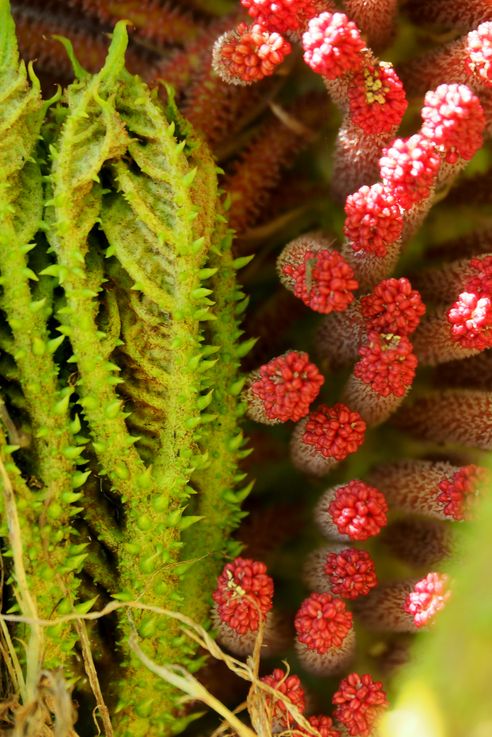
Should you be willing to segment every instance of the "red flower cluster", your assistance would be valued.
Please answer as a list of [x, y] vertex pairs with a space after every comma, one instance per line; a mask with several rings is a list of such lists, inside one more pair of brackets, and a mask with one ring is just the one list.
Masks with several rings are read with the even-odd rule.
[[408, 279], [403, 277], [399, 279], [392, 278], [381, 281], [370, 294], [360, 300], [361, 313], [365, 321], [367, 330], [376, 331], [380, 333], [390, 333], [406, 337], [415, 331], [426, 309], [422, 301], [420, 294], [417, 290], [413, 290]]
[[366, 426], [358, 413], [352, 411], [340, 402], [331, 407], [322, 404], [315, 410], [309, 414], [302, 438], [303, 443], [312, 446], [325, 458], [331, 458], [340, 461], [356, 451], [363, 442]]
[[388, 507], [384, 495], [377, 489], [364, 482], [357, 480], [353, 480], [339, 487], [328, 507], [328, 511], [333, 523], [341, 534], [347, 536], [351, 539], [361, 541], [378, 534], [388, 521], [386, 516]]
[[407, 337], [391, 334], [382, 334], [374, 332], [370, 332], [367, 337], [367, 342], [363, 344], [359, 350], [360, 359], [354, 369], [354, 375], [373, 389], [379, 396], [384, 397], [391, 395], [398, 397], [404, 396], [413, 382], [417, 365], [417, 358], [413, 352], [412, 345]]
[[326, 557], [324, 572], [330, 580], [330, 589], [336, 595], [348, 599], [353, 599], [367, 594], [377, 583], [374, 563], [368, 552], [351, 548], [346, 548], [337, 553], [333, 552]]
[[371, 734], [376, 721], [381, 712], [388, 704], [386, 696], [381, 682], [373, 680], [369, 674], [360, 675], [356, 673], [352, 673], [340, 682], [339, 688], [333, 696], [332, 701], [335, 706], [335, 716], [344, 726], [352, 737], [367, 737]]
[[295, 617], [295, 625], [298, 641], [303, 644], [309, 649], [319, 654], [324, 654], [331, 648], [337, 648], [341, 647], [352, 628], [352, 615], [347, 609], [343, 601], [332, 596], [328, 593], [313, 593], [303, 602]]
[[227, 563], [217, 581], [217, 588], [213, 595], [220, 620], [236, 632], [241, 635], [258, 629], [260, 618], [265, 616], [272, 608], [273, 590], [273, 580], [266, 572], [266, 567], [264, 563], [239, 557], [232, 562]]
[[450, 596], [450, 592], [448, 586], [449, 581], [447, 575], [432, 572], [416, 584], [412, 592], [407, 596], [404, 607], [405, 611], [413, 616], [415, 627], [420, 628], [426, 626], [432, 623], [437, 613], [444, 607]]

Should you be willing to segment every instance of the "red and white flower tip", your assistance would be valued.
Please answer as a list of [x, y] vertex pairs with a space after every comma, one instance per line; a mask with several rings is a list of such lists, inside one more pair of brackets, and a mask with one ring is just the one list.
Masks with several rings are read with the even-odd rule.
[[388, 506], [384, 494], [378, 489], [360, 480], [353, 480], [327, 490], [322, 496], [315, 510], [315, 518], [323, 533], [331, 538], [343, 541], [362, 541], [378, 534], [387, 523], [387, 516]]
[[360, 310], [365, 322], [367, 330], [385, 334], [389, 333], [401, 336], [409, 336], [415, 331], [426, 309], [419, 292], [413, 289], [408, 279], [403, 277], [398, 279], [394, 278], [385, 279], [378, 284], [369, 295], [361, 298], [360, 303]]
[[345, 205], [346, 220], [344, 226], [344, 233], [354, 252], [363, 251], [379, 257], [385, 257], [389, 246], [398, 241], [402, 233], [403, 225], [402, 211], [391, 189], [383, 186], [380, 182], [370, 186], [364, 185], [356, 192], [348, 196]]
[[410, 593], [407, 596], [404, 605], [405, 611], [412, 616], [416, 628], [420, 628], [428, 626], [433, 623], [438, 612], [443, 609], [450, 597], [451, 593], [449, 589], [449, 579], [446, 574], [431, 572], [423, 579], [417, 582]]
[[421, 130], [421, 134], [437, 147], [442, 154], [445, 161], [450, 164], [455, 164], [459, 159], [470, 160], [483, 143], [483, 134], [485, 126], [485, 116], [478, 98], [467, 85], [457, 84], [442, 84], [432, 91], [427, 92], [421, 114], [423, 122]]
[[375, 64], [366, 64], [353, 76], [348, 92], [350, 116], [352, 124], [360, 128], [368, 135], [377, 135], [397, 130], [400, 124], [407, 107], [407, 102], [404, 88], [402, 83], [391, 64], [387, 62], [380, 62]]
[[355, 645], [355, 634], [353, 628], [352, 615], [348, 610], [344, 602], [328, 593], [314, 593], [304, 600], [295, 617], [296, 641], [296, 649], [301, 662], [306, 669], [321, 675], [326, 675], [340, 671], [349, 663], [353, 656]]
[[[287, 672], [277, 667], [271, 674], [261, 678], [261, 681], [269, 686], [287, 698], [302, 715], [306, 707], [306, 696], [300, 680], [297, 676], [291, 675]], [[272, 732], [277, 732], [292, 728], [296, 726], [296, 720], [289, 711], [284, 701], [280, 699], [276, 699], [273, 695], [265, 693], [265, 704], [268, 711], [270, 724]]]
[[277, 267], [280, 279], [283, 285], [291, 291], [309, 307], [315, 311], [326, 314], [336, 311], [344, 311], [354, 299], [354, 292], [358, 287], [353, 270], [340, 253], [327, 247], [328, 241], [314, 234], [300, 237], [288, 244], [283, 250], [277, 262]]
[[273, 580], [268, 574], [264, 563], [245, 558], [237, 557], [234, 561], [226, 564], [218, 579], [217, 587], [212, 597], [215, 603], [214, 614], [215, 625], [219, 633], [219, 639], [237, 654], [244, 654], [252, 652], [261, 621], [268, 623], [268, 616], [272, 609], [273, 591]]
[[305, 25], [307, 20], [316, 14], [316, 3], [310, 0], [241, 0], [241, 3], [255, 21], [262, 24], [270, 30], [282, 33], [299, 30]]
[[447, 312], [447, 320], [450, 326], [452, 340], [462, 348], [479, 352], [492, 346], [492, 294], [488, 295], [466, 291], [461, 293], [456, 301]]
[[387, 698], [381, 682], [373, 680], [369, 674], [351, 673], [339, 683], [339, 687], [332, 698], [332, 702], [335, 706], [334, 716], [345, 728], [349, 735], [356, 737], [368, 737], [372, 734], [377, 720], [388, 704]]
[[477, 29], [471, 32], [467, 35], [466, 44], [467, 51], [466, 66], [469, 73], [481, 84], [489, 87], [492, 86], [492, 22], [486, 22], [479, 25]]
[[365, 47], [365, 43], [362, 39], [358, 28], [344, 13], [336, 13], [324, 12], [309, 21], [308, 30], [303, 34], [302, 41], [305, 62], [315, 72], [329, 80], [333, 80], [343, 75], [361, 68], [363, 61], [362, 51]]
[[387, 420], [399, 406], [413, 383], [418, 362], [413, 350], [412, 345], [407, 337], [388, 333], [384, 334], [369, 332], [359, 350], [360, 359], [356, 364], [353, 371], [344, 389], [343, 399], [357, 410], [368, 425], [375, 426]]
[[235, 30], [227, 32], [218, 38], [214, 45], [212, 59], [213, 67], [217, 74], [228, 84], [245, 85], [251, 84], [273, 74], [278, 66], [291, 51], [291, 44], [278, 33], [269, 30], [259, 23], [248, 26], [244, 23], [240, 23]]
[[383, 155], [380, 160], [380, 173], [383, 184], [391, 190], [397, 201], [404, 210], [408, 210], [413, 206], [427, 199], [430, 195], [438, 174], [440, 163], [440, 157], [434, 144], [421, 134], [416, 134], [406, 139], [396, 138], [391, 145], [383, 150]]
[[412, 459], [389, 464], [384, 464], [373, 469], [369, 479], [383, 491], [390, 506], [405, 512], [421, 514], [437, 519], [461, 521], [470, 517], [473, 502], [479, 493], [486, 476], [485, 469], [475, 465], [456, 466], [444, 461], [429, 461]]
[[247, 415], [253, 420], [267, 424], [275, 424], [291, 420], [297, 422], [309, 412], [309, 407], [318, 395], [324, 379], [314, 363], [310, 362], [308, 354], [304, 352], [290, 351], [273, 359], [250, 374], [245, 394], [248, 407]]
[[[342, 737], [340, 731], [334, 727], [333, 721], [329, 716], [323, 715], [313, 715], [307, 718], [308, 723], [315, 729], [318, 731], [321, 737]], [[304, 729], [298, 727], [296, 731], [298, 731], [307, 737], [312, 737], [312, 733]]]
[[297, 424], [292, 437], [291, 446], [291, 454], [294, 465], [300, 470], [316, 476], [323, 476], [339, 462], [358, 450], [364, 439], [366, 426], [360, 415], [342, 403], [338, 403], [333, 406], [321, 405]]
[[308, 558], [305, 568], [305, 579], [308, 586], [317, 592], [328, 593], [346, 599], [355, 599], [366, 594], [377, 585], [377, 580], [374, 563], [369, 553], [363, 550], [337, 545], [339, 546], [326, 546], [314, 551]]

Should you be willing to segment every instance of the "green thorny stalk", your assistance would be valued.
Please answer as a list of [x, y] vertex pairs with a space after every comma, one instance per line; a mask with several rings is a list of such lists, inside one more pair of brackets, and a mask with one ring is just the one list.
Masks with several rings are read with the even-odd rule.
[[[5, 318], [2, 325], [0, 379], [6, 395], [5, 436], [9, 433], [11, 413], [30, 441], [11, 458], [13, 439], [9, 437], [1, 446], [20, 517], [32, 605], [42, 619], [88, 608], [86, 602], [75, 601], [82, 566], [116, 598], [184, 611], [195, 620], [206, 624], [213, 582], [226, 554], [237, 554], [237, 544], [228, 538], [241, 517], [239, 506], [250, 488], [234, 489], [242, 479], [236, 463], [247, 452], [237, 423], [244, 410], [238, 399], [242, 384], [238, 365], [251, 343], [239, 343], [238, 319], [247, 304], [234, 276], [245, 260], [233, 260], [215, 164], [204, 144], [195, 137], [174, 108], [171, 92], [166, 111], [140, 79], [131, 76], [123, 69], [127, 38], [124, 22], [116, 26], [106, 62], [99, 74], [89, 75], [73, 60], [77, 78], [56, 107], [42, 102], [35, 76], [28, 84], [24, 67], [19, 65], [14, 31], [7, 0], [0, 0], [0, 69], [1, 115], [0, 167], [2, 306]], [[128, 648], [128, 637], [137, 629], [144, 652], [159, 663], [178, 663], [196, 671], [200, 661], [178, 627], [155, 615], [134, 611], [131, 619], [123, 613], [119, 621], [120, 676], [109, 697], [117, 703], [112, 719], [116, 735], [163, 735], [181, 730], [191, 716], [179, 712], [179, 694], [143, 666]], [[71, 674], [70, 654], [77, 638], [63, 626], [48, 630], [50, 641], [37, 657], [43, 668], [63, 667]], [[44, 162], [36, 146], [43, 118]], [[91, 540], [89, 556], [81, 533], [89, 529]], [[113, 497], [116, 515], [97, 486]], [[32, 617], [34, 612], [19, 599], [20, 612]], [[18, 583], [15, 565], [11, 568], [14, 590]], [[7, 555], [13, 546], [5, 530]]]

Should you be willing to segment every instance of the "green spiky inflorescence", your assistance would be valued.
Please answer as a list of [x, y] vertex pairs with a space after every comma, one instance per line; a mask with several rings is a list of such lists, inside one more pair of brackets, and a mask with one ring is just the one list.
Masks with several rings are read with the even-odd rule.
[[[238, 422], [245, 410], [238, 398], [242, 387], [239, 364], [252, 342], [240, 342], [239, 320], [247, 302], [235, 279], [244, 260], [234, 260], [214, 160], [176, 111], [170, 91], [166, 110], [141, 80], [123, 68], [127, 36], [124, 22], [116, 26], [105, 66], [93, 76], [79, 66], [67, 44], [77, 78], [56, 105], [43, 104], [35, 77], [30, 87], [24, 67], [18, 65], [15, 34], [7, 0], [0, 0], [0, 94], [2, 99], [0, 158], [2, 352], [0, 383], [5, 394], [0, 451], [19, 516], [21, 532], [30, 547], [24, 561], [36, 616], [46, 618], [87, 609], [87, 601], [76, 602], [80, 568], [84, 567], [84, 596], [88, 578], [116, 599], [180, 610], [206, 624], [214, 580], [227, 554], [237, 554], [237, 544], [228, 539], [241, 518], [240, 504], [249, 491], [236, 464], [247, 452]], [[145, 654], [159, 662], [174, 662], [195, 670], [201, 662], [176, 625], [153, 614], [133, 609], [131, 617], [123, 609], [118, 623], [119, 675], [107, 697], [114, 700], [113, 724], [118, 736], [163, 735], [181, 730], [191, 717], [178, 709], [179, 695], [131, 655], [127, 638], [136, 630]], [[66, 658], [77, 640], [64, 622], [47, 630], [46, 656], [40, 650], [39, 667], [72, 669]], [[26, 447], [16, 451], [10, 429], [27, 435]], [[13, 544], [5, 530], [7, 556]]]

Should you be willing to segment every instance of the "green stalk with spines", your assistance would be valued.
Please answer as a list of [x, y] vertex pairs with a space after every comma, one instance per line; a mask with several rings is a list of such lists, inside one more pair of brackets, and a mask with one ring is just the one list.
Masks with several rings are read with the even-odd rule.
[[[23, 484], [18, 502], [23, 513], [24, 531], [29, 544], [25, 549], [25, 566], [30, 588], [40, 615], [45, 617], [68, 611], [73, 606], [78, 585], [75, 574], [80, 568], [80, 551], [74, 557], [71, 539], [71, 517], [78, 511], [74, 504], [81, 496], [72, 489], [77, 483], [74, 452], [79, 453], [68, 412], [69, 391], [60, 388], [53, 354], [59, 343], [59, 339], [51, 339], [46, 326], [52, 307], [44, 289], [33, 288], [30, 284], [39, 282], [39, 277], [29, 266], [28, 253], [37, 245], [33, 242], [42, 222], [43, 195], [40, 168], [35, 158], [40, 129], [46, 110], [40, 94], [39, 83], [32, 73], [30, 85], [25, 66], [19, 63], [14, 27], [7, 2], [2, 0], [0, 4], [0, 213], [0, 282], [2, 289], [0, 304], [12, 334], [12, 353], [32, 430], [31, 447], [24, 451], [41, 488], [35, 491]], [[64, 666], [75, 641], [70, 625], [49, 628], [40, 663], [47, 668]]]
[[[181, 563], [182, 531], [199, 521], [195, 515], [184, 515], [193, 488], [188, 485], [194, 469], [208, 463], [198, 444], [203, 429], [213, 418], [202, 403], [203, 376], [213, 365], [203, 344], [203, 322], [214, 317], [210, 311], [209, 289], [203, 284], [203, 270], [214, 228], [217, 187], [215, 165], [204, 145], [183, 136], [176, 111], [171, 113], [177, 120], [168, 121], [159, 103], [140, 80], [127, 76], [116, 105], [133, 139], [128, 148], [129, 156], [112, 165], [119, 194], [106, 200], [102, 214], [102, 226], [109, 243], [109, 255], [115, 256], [124, 273], [109, 269], [122, 288], [131, 279], [140, 298], [122, 304], [122, 314], [132, 311], [128, 326], [122, 317], [124, 343], [120, 352], [127, 364], [122, 390], [129, 395], [135, 417], [149, 412], [162, 420], [154, 445], [154, 459], [149, 483], [159, 490], [155, 495], [137, 492], [125, 501], [126, 518], [125, 539], [119, 558], [122, 597], [133, 599], [140, 595], [148, 603], [179, 607], [181, 599], [177, 590], [184, 568]], [[182, 727], [187, 719], [175, 719], [176, 695], [136, 661], [129, 661], [120, 686], [120, 710], [116, 721], [122, 735], [162, 734]], [[191, 659], [193, 651], [174, 625], [148, 613], [135, 619], [147, 655], [160, 662], [178, 662], [194, 669], [198, 662]], [[121, 620], [125, 637], [129, 627]]]

